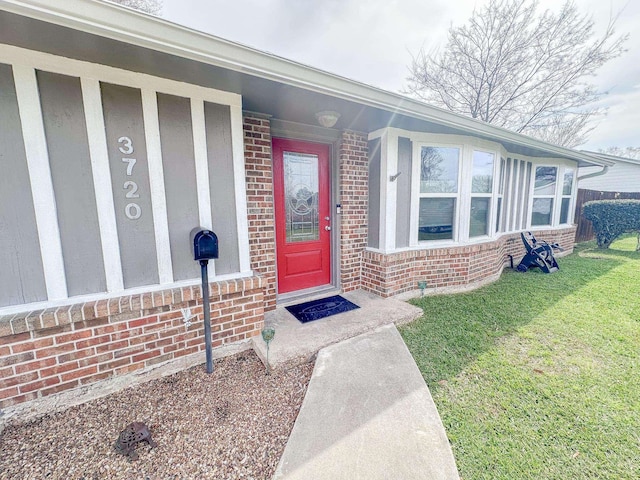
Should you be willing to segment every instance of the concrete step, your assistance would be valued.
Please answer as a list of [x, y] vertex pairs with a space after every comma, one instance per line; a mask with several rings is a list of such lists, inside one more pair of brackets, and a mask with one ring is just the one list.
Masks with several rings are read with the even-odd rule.
[[[319, 350], [324, 347], [372, 330], [382, 325], [393, 323], [402, 324], [410, 322], [422, 315], [422, 310], [405, 302], [392, 298], [384, 299], [368, 292], [358, 290], [341, 295], [361, 308], [302, 324], [282, 306], [265, 314], [265, 327], [273, 327], [275, 331], [274, 339], [270, 342], [269, 357], [269, 366], [274, 369], [299, 364], [313, 359]], [[266, 366], [266, 344], [259, 335], [253, 338], [253, 348]]]

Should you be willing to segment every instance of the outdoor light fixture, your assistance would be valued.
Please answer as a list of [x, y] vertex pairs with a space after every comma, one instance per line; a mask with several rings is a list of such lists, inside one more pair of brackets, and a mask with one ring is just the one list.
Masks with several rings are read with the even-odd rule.
[[271, 374], [270, 373], [269, 358], [269, 347], [270, 343], [273, 339], [275, 334], [275, 328], [264, 328], [261, 332], [262, 337], [266, 344], [266, 361], [267, 375]]
[[332, 128], [336, 124], [338, 120], [341, 116], [339, 112], [333, 111], [322, 111], [315, 114], [317, 120], [320, 125], [326, 128]]
[[424, 296], [425, 290], [427, 286], [427, 282], [425, 281], [418, 281], [418, 287], [421, 291], [421, 296]]

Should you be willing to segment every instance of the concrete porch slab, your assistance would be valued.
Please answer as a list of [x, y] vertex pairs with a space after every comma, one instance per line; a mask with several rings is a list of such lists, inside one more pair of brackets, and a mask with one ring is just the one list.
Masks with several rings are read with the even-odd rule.
[[319, 352], [308, 390], [273, 480], [364, 480], [401, 479], [460, 480], [454, 459], [444, 428], [429, 391], [413, 359], [395, 326], [388, 325], [323, 349]]
[[[327, 346], [369, 331], [386, 324], [402, 324], [410, 322], [422, 315], [422, 310], [405, 302], [392, 298], [384, 299], [368, 292], [358, 290], [341, 295], [361, 308], [302, 324], [282, 306], [265, 314], [265, 326], [275, 328], [275, 336], [270, 345], [269, 363], [272, 369], [299, 364], [310, 360], [321, 349]], [[253, 338], [254, 350], [266, 365], [266, 345], [260, 336]]]

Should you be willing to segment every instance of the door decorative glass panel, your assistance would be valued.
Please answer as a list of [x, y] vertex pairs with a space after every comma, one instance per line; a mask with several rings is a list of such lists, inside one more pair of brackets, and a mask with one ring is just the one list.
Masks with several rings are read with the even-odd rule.
[[286, 239], [287, 243], [319, 240], [319, 235], [318, 194], [319, 190], [318, 167], [318, 156], [312, 154], [296, 153], [283, 151], [286, 227]]

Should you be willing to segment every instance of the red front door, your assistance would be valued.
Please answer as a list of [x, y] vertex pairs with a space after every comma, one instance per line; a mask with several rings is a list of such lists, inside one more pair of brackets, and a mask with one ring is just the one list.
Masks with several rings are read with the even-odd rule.
[[273, 161], [278, 287], [278, 292], [282, 293], [329, 284], [331, 277], [331, 233], [329, 199], [329, 145], [281, 139], [273, 139]]

